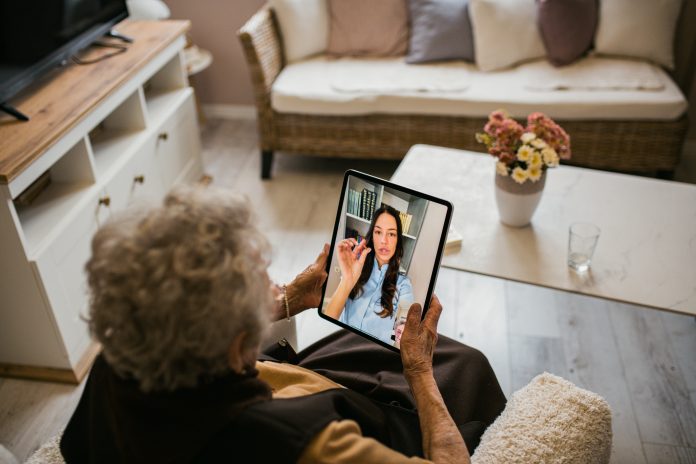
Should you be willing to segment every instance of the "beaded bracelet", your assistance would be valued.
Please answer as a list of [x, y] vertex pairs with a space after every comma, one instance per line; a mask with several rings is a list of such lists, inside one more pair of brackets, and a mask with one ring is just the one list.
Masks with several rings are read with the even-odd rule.
[[287, 294], [287, 287], [284, 283], [282, 286], [283, 296], [286, 314], [286, 320], [289, 321], [290, 319], [290, 312], [288, 299]]

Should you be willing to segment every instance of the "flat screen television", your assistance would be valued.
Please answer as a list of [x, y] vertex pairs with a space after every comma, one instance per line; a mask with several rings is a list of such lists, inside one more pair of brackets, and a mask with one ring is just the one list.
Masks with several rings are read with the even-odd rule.
[[22, 119], [21, 108], [14, 109], [9, 101], [22, 90], [67, 60], [78, 51], [109, 31], [117, 23], [128, 16], [126, 0], [0, 0], [0, 109]]

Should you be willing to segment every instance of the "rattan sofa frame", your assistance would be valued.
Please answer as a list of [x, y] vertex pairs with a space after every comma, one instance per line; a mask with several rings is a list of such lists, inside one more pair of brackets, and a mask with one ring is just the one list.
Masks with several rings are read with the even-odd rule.
[[[285, 65], [282, 38], [273, 10], [266, 5], [256, 12], [238, 32], [245, 54], [254, 90], [261, 156], [261, 178], [270, 179], [274, 152], [330, 157], [381, 159], [402, 159], [413, 144], [428, 144], [477, 151], [482, 151], [482, 146], [475, 141], [474, 134], [482, 128], [486, 121], [482, 118], [404, 114], [380, 114], [335, 116], [283, 113], [275, 111], [271, 105], [271, 90], [274, 81]], [[568, 164], [599, 169], [670, 177], [678, 164], [688, 124], [686, 115], [674, 121], [570, 120], [557, 120], [571, 136], [573, 158]], [[673, 77], [685, 95], [689, 95], [696, 60], [693, 27], [696, 23], [696, 0], [685, 0], [678, 27], [675, 51], [676, 67]]]

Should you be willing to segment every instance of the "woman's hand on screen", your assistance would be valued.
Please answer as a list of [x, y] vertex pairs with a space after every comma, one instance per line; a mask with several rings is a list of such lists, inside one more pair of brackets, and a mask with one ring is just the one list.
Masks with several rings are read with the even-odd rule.
[[367, 256], [371, 250], [367, 246], [367, 241], [363, 240], [360, 244], [354, 238], [348, 238], [339, 242], [336, 248], [338, 260], [341, 271], [342, 278], [348, 283], [351, 289], [355, 286], [359, 278]]

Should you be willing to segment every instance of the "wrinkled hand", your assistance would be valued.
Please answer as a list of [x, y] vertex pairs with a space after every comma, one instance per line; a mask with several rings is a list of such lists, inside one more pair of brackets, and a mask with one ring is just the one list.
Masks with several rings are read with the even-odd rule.
[[421, 321], [421, 304], [415, 303], [410, 307], [400, 343], [400, 347], [405, 376], [432, 375], [433, 354], [437, 339], [437, 324], [442, 311], [442, 307], [437, 296], [433, 295], [430, 306], [425, 318]]
[[314, 262], [298, 275], [291, 283], [287, 285], [287, 297], [291, 315], [295, 315], [306, 309], [318, 307], [321, 299], [321, 290], [324, 283], [327, 278], [326, 268], [326, 264], [329, 248], [329, 244], [324, 244], [323, 249]]
[[339, 242], [336, 247], [337, 256], [342, 277], [350, 287], [352, 289], [358, 281], [364, 265], [367, 256], [372, 249], [367, 248], [367, 240], [362, 240], [359, 245], [355, 238], [348, 238]]

